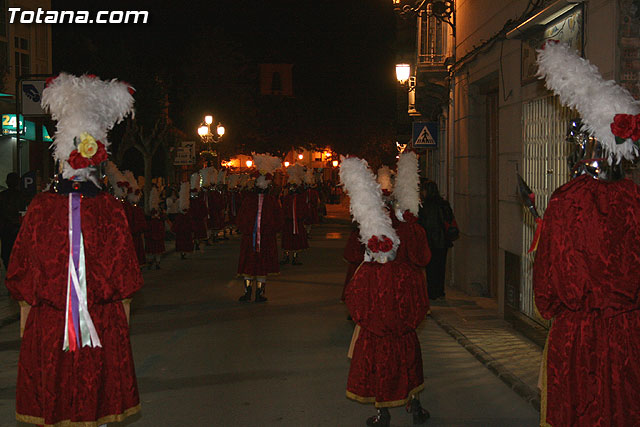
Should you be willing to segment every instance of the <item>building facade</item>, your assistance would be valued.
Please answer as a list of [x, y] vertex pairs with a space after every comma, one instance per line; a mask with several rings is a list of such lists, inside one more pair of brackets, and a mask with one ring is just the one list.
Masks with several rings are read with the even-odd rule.
[[[551, 193], [570, 179], [566, 159], [570, 148], [565, 141], [567, 123], [576, 113], [561, 105], [536, 76], [535, 50], [547, 39], [558, 39], [569, 43], [598, 68], [605, 79], [613, 79], [628, 87], [637, 97], [640, 66], [640, 16], [634, 1], [594, 0], [582, 2], [564, 0], [532, 2], [525, 0], [460, 0], [445, 2], [435, 0], [427, 3], [452, 3], [454, 30], [447, 30], [445, 56], [435, 58], [442, 63], [441, 69], [424, 65], [430, 54], [426, 46], [437, 54], [438, 42], [431, 36], [439, 30], [424, 32], [419, 16], [414, 62], [417, 87], [425, 83], [429, 95], [423, 100], [415, 99], [420, 120], [439, 120], [445, 143], [423, 154], [427, 176], [438, 182], [441, 192], [452, 204], [461, 233], [451, 252], [448, 270], [448, 284], [467, 293], [494, 298], [501, 313], [508, 318], [523, 319], [545, 325], [534, 308], [531, 274], [533, 255], [527, 253], [536, 227], [533, 218], [523, 208], [517, 193], [517, 173], [523, 176], [535, 193], [539, 210], [543, 213]], [[437, 112], [420, 106], [441, 96], [442, 87], [432, 88], [440, 82], [446, 84], [446, 101]], [[416, 90], [416, 98], [425, 97], [424, 92]]]
[[[23, 123], [24, 133], [21, 137], [20, 151], [19, 155], [15, 137], [16, 129], [16, 105], [15, 101], [16, 81], [22, 76], [33, 74], [52, 74], [52, 37], [50, 24], [32, 24], [10, 23], [9, 7], [15, 7], [25, 10], [51, 10], [51, 0], [0, 0], [0, 112], [2, 116], [2, 133], [0, 137], [0, 184], [4, 184], [4, 179], [9, 172], [19, 171], [23, 174], [30, 172], [40, 180], [44, 180], [52, 174], [48, 149], [50, 141], [42, 127], [42, 121], [28, 119]], [[20, 158], [20, 167], [17, 163]]]

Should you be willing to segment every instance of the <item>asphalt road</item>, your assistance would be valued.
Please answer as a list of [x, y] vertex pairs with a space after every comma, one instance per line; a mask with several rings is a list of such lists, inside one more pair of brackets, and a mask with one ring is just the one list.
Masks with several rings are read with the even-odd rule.
[[[145, 287], [133, 300], [131, 334], [142, 405], [142, 412], [120, 426], [364, 426], [366, 418], [375, 413], [373, 407], [351, 401], [344, 396], [349, 363], [346, 354], [353, 329], [340, 298], [345, 269], [341, 254], [350, 230], [347, 225], [333, 223], [316, 226], [310, 249], [300, 255], [301, 266], [283, 266], [281, 275], [269, 280], [267, 291], [268, 302], [263, 304], [236, 302], [242, 291], [242, 282], [235, 277], [240, 239], [234, 235], [231, 240], [214, 245], [183, 260], [175, 253], [163, 258], [161, 270], [145, 271]], [[421, 396], [422, 404], [433, 414], [426, 426], [537, 426], [538, 413], [497, 378], [431, 320], [427, 318], [419, 330], [425, 369], [426, 389]], [[14, 323], [0, 329], [0, 426], [14, 426], [16, 368], [19, 350], [18, 325]], [[411, 425], [411, 417], [401, 408], [391, 410], [393, 426]]]

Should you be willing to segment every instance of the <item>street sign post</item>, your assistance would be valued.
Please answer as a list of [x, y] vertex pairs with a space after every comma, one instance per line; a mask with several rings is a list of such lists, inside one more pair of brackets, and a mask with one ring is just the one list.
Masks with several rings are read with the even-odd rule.
[[42, 93], [45, 87], [46, 80], [42, 79], [35, 79], [33, 80], [23, 80], [20, 82], [21, 96], [20, 98], [22, 110], [22, 115], [27, 116], [45, 116], [47, 115], [41, 106]]
[[182, 141], [180, 146], [176, 147], [175, 154], [174, 165], [192, 165], [196, 163], [195, 142], [193, 141]]
[[412, 146], [417, 149], [422, 148], [436, 148], [438, 144], [438, 123], [434, 122], [414, 122], [412, 126]]

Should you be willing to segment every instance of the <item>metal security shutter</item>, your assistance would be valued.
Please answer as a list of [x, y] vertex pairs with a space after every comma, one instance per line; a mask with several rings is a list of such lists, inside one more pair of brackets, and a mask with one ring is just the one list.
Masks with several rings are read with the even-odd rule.
[[[567, 157], [572, 149], [571, 145], [565, 141], [567, 125], [570, 119], [578, 116], [576, 112], [562, 105], [556, 96], [548, 95], [523, 104], [523, 177], [534, 193], [538, 212], [543, 215], [551, 195], [555, 190], [569, 180], [570, 172], [567, 163]], [[535, 228], [535, 220], [526, 209], [523, 213], [524, 222], [523, 227], [520, 298], [519, 308], [521, 312], [531, 318], [543, 324], [548, 323], [537, 314], [534, 302], [532, 279], [532, 270], [535, 253], [527, 253], [534, 236]]]

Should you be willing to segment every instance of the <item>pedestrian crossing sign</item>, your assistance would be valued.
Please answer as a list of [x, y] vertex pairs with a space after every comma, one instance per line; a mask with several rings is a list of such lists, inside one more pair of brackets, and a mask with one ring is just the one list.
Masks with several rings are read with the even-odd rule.
[[433, 148], [437, 147], [438, 129], [438, 123], [434, 122], [414, 122], [412, 129], [412, 142], [413, 148]]

